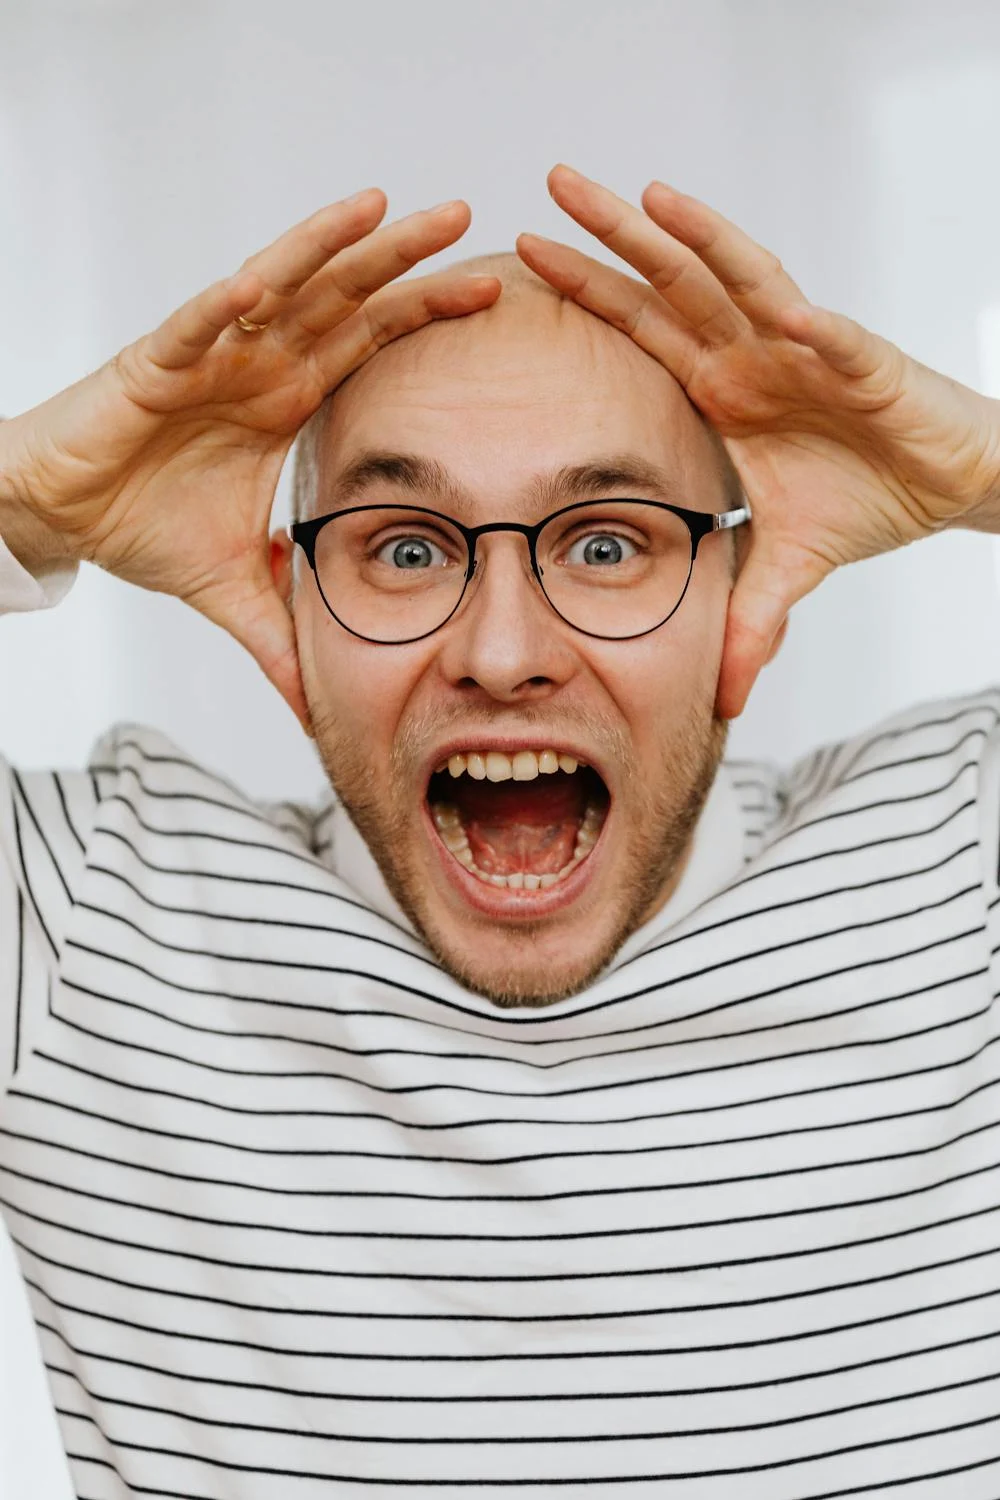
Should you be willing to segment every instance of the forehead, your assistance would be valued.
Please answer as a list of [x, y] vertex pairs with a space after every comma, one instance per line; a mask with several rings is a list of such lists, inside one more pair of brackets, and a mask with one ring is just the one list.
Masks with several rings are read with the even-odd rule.
[[707, 497], [714, 501], [718, 478], [716, 454], [703, 424], [674, 378], [623, 333], [554, 294], [523, 294], [466, 318], [438, 322], [386, 346], [333, 394], [318, 453], [322, 488], [364, 452], [377, 449], [418, 454], [444, 466], [459, 486], [492, 501], [516, 498], [548, 473], [590, 460], [595, 454], [613, 452], [666, 470], [696, 506]]

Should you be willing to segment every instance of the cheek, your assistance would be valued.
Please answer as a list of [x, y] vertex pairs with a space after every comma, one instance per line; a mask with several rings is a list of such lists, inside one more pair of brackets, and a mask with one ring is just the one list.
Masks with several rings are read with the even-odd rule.
[[725, 631], [728, 587], [712, 587], [692, 595], [690, 591], [675, 615], [658, 630], [636, 641], [589, 652], [591, 665], [621, 714], [639, 758], [643, 760], [650, 756], [659, 764], [666, 745], [686, 736], [693, 726], [705, 724], [713, 713]]
[[416, 648], [374, 646], [352, 636], [331, 619], [322, 604], [319, 612], [309, 602], [297, 603], [295, 614], [299, 654], [309, 704], [317, 723], [327, 724], [336, 733], [349, 735], [357, 743], [375, 744], [386, 750], [391, 745], [406, 707], [427, 664]]

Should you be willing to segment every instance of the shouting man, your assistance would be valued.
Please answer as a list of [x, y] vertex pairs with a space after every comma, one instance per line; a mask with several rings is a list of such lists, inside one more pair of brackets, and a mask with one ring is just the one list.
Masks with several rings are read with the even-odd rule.
[[[187, 601], [241, 640], [313, 735], [334, 790], [321, 808], [257, 806], [152, 731], [121, 726], [100, 743], [88, 773], [4, 774], [0, 786], [0, 1199], [27, 1283], [75, 1487], [87, 1499], [485, 1493], [786, 1500], [853, 1495], [992, 1498], [1000, 1487], [1000, 1266], [993, 998], [1000, 988], [1000, 688], [918, 708], [784, 770], [723, 762], [727, 727], [781, 641], [789, 609], [835, 568], [956, 526], [1000, 531], [1000, 408], [805, 298], [774, 258], [705, 206], [654, 183], [637, 209], [564, 166], [549, 177], [553, 197], [639, 277], [529, 234], [505, 255], [400, 282], [401, 273], [460, 239], [470, 216], [461, 202], [379, 228], [387, 204], [375, 189], [319, 212], [73, 388], [0, 427], [0, 608], [57, 603], [81, 559]], [[297, 434], [294, 526], [266, 535], [276, 480]]]

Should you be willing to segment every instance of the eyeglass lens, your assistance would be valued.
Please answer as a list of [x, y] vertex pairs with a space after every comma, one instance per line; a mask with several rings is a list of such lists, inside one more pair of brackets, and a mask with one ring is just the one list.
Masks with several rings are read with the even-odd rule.
[[[671, 614], [684, 594], [692, 563], [691, 535], [685, 522], [670, 511], [642, 501], [611, 500], [571, 507], [552, 516], [537, 538], [536, 553], [542, 586], [551, 605], [568, 623], [583, 631], [610, 639], [631, 637], [654, 629]], [[401, 507], [368, 507], [341, 514], [325, 524], [316, 539], [315, 566], [320, 589], [329, 609], [346, 628], [375, 642], [404, 642], [427, 634], [443, 625], [460, 603], [467, 579], [468, 549], [464, 535], [444, 517]]]

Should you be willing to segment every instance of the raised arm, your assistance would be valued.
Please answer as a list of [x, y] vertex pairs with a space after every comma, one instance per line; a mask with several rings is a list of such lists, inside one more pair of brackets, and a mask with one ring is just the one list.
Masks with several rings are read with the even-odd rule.
[[451, 271], [393, 284], [403, 273], [460, 238], [471, 220], [468, 206], [459, 200], [382, 227], [386, 197], [375, 188], [322, 209], [248, 260], [232, 278], [212, 285], [97, 371], [38, 407], [0, 425], [0, 537], [30, 572], [87, 559], [140, 586], [177, 595], [232, 633], [249, 650], [304, 724], [307, 719], [290, 616], [274, 588], [268, 563], [267, 525], [280, 469], [296, 434], [327, 393], [384, 344], [436, 318], [463, 315], [489, 305], [500, 292], [497, 279]]
[[773, 255], [709, 207], [658, 182], [646, 189], [640, 208], [562, 165], [548, 177], [551, 195], [568, 214], [641, 275], [641, 282], [572, 248], [532, 235], [521, 235], [517, 248], [528, 265], [562, 292], [625, 332], [668, 369], [723, 438], [753, 507], [749, 549], [732, 595], [718, 694], [719, 711], [728, 718], [739, 714], [787, 611], [836, 567], [887, 551], [952, 525], [1000, 530], [1000, 404], [930, 370], [852, 320], [812, 305]]

